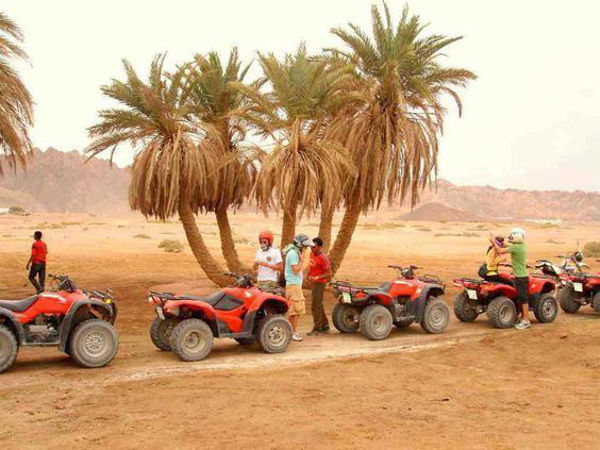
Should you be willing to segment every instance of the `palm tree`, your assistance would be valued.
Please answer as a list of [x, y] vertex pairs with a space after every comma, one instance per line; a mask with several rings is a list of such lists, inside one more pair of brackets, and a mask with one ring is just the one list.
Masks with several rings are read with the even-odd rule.
[[199, 123], [210, 125], [219, 138], [215, 140], [219, 160], [228, 162], [217, 174], [219, 187], [203, 206], [205, 210], [215, 212], [221, 240], [222, 253], [230, 270], [236, 272], [248, 271], [241, 262], [237, 253], [228, 216], [228, 209], [240, 207], [251, 193], [256, 177], [255, 154], [253, 149], [243, 145], [247, 131], [247, 122], [243, 119], [249, 100], [237, 86], [243, 82], [250, 65], [242, 67], [236, 47], [231, 51], [226, 67], [223, 66], [217, 53], [212, 52], [206, 55], [195, 55], [193, 63], [187, 65], [187, 81], [189, 85], [189, 94], [188, 98], [190, 118]]
[[196, 224], [195, 216], [214, 195], [218, 188], [217, 179], [213, 174], [217, 165], [218, 151], [209, 131], [186, 119], [189, 114], [187, 84], [185, 80], [185, 70], [181, 69], [172, 74], [166, 74], [163, 68], [164, 56], [159, 55], [152, 61], [147, 84], [141, 80], [129, 62], [124, 61], [126, 81], [115, 80], [101, 88], [104, 95], [120, 103], [120, 107], [99, 111], [100, 122], [89, 128], [90, 136], [95, 139], [86, 150], [90, 158], [109, 150], [111, 160], [118, 146], [128, 143], [135, 152], [129, 196], [130, 206], [146, 216], [152, 216], [164, 220], [178, 213], [191, 249], [196, 259], [209, 278], [218, 285], [226, 285], [228, 280], [219, 264], [211, 255]]
[[302, 43], [295, 54], [287, 54], [282, 62], [272, 54], [264, 55], [259, 53], [259, 61], [265, 77], [272, 89], [262, 96], [255, 91], [250, 93], [256, 103], [250, 116], [254, 124], [264, 135], [275, 139], [274, 149], [262, 162], [255, 189], [255, 199], [265, 212], [273, 205], [283, 212], [281, 245], [290, 243], [295, 233], [296, 220], [304, 213], [313, 214], [318, 207], [329, 210], [333, 209], [343, 189], [348, 174], [354, 170], [347, 151], [339, 141], [323, 137], [323, 126], [331, 116], [332, 111], [339, 110], [346, 100], [341, 87], [346, 71], [331, 68], [326, 61], [315, 60], [308, 57], [305, 47]]
[[378, 208], [383, 200], [405, 200], [408, 195], [413, 206], [418, 200], [420, 191], [428, 185], [437, 171], [438, 139], [443, 129], [443, 121], [446, 111], [441, 102], [447, 95], [456, 102], [460, 115], [462, 107], [456, 88], [465, 86], [476, 77], [470, 70], [443, 66], [439, 60], [443, 49], [462, 38], [432, 34], [424, 35], [425, 27], [417, 16], [410, 16], [406, 6], [398, 23], [395, 27], [385, 2], [383, 8], [384, 19], [376, 6], [372, 6], [372, 38], [357, 26], [350, 23], [349, 29], [336, 28], [331, 31], [346, 44], [346, 49], [325, 49], [332, 58], [352, 65], [361, 82], [354, 86], [353, 103], [328, 126], [328, 137], [338, 139], [353, 152], [352, 157], [358, 173], [345, 193], [345, 213], [335, 242], [330, 253], [333, 267], [338, 269], [349, 246], [360, 214], [372, 208]]
[[[19, 27], [5, 14], [0, 11], [0, 156], [6, 157], [10, 166], [15, 167], [19, 165], [25, 168], [27, 156], [32, 153], [32, 146], [27, 129], [33, 124], [33, 102], [29, 92], [9, 62], [10, 57], [26, 60], [27, 56], [20, 44], [23, 40], [23, 35]], [[2, 163], [0, 159], [0, 175], [2, 175]]]

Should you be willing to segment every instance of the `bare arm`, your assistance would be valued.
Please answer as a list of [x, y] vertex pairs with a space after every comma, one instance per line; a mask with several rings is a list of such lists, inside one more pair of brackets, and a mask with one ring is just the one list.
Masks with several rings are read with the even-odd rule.
[[29, 270], [32, 263], [33, 263], [34, 257], [35, 256], [31, 255], [26, 265], [26, 269]]
[[500, 255], [509, 253], [508, 249], [506, 248], [499, 247], [494, 239], [490, 236], [489, 240], [491, 244], [496, 252], [496, 253]]

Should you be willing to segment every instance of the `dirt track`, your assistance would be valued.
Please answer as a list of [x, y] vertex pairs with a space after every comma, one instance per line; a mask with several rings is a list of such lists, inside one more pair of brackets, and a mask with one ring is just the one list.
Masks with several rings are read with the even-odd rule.
[[[600, 438], [600, 421], [597, 414], [600, 385], [600, 319], [587, 308], [575, 316], [560, 315], [557, 322], [523, 332], [492, 330], [483, 317], [469, 326], [453, 320], [447, 332], [438, 336], [426, 335], [418, 326], [396, 331], [385, 342], [367, 342], [360, 335], [313, 337], [292, 345], [284, 355], [265, 355], [257, 348], [244, 348], [231, 341], [220, 341], [207, 360], [184, 365], [169, 353], [156, 351], [146, 334], [153, 312], [144, 301], [148, 287], [179, 281], [202, 292], [210, 289], [206, 282], [197, 280], [197, 269], [189, 255], [166, 255], [150, 249], [146, 241], [131, 240], [131, 231], [92, 249], [93, 258], [82, 256], [85, 242], [92, 241], [86, 233], [70, 233], [65, 241], [50, 242], [54, 258], [60, 257], [60, 271], [72, 273], [82, 284], [101, 287], [109, 280], [120, 300], [121, 314], [117, 323], [122, 342], [117, 359], [108, 367], [100, 370], [81, 370], [65, 356], [50, 349], [24, 349], [13, 368], [0, 376], [0, 438], [3, 448], [49, 448], [102, 446], [106, 448], [213, 448], [218, 447], [319, 448], [596, 448]], [[418, 260], [448, 280], [476, 262], [481, 240], [460, 240], [444, 254], [431, 250], [434, 243], [417, 250], [411, 248], [412, 232], [396, 231], [412, 260]], [[378, 268], [364, 272], [365, 262], [395, 256], [385, 254], [386, 240], [376, 241], [373, 232], [362, 232], [343, 276], [354, 279], [381, 278]], [[0, 295], [16, 295], [30, 290], [23, 281], [23, 254], [16, 251], [24, 242], [6, 246], [0, 262]], [[98, 227], [97, 234], [118, 235], [122, 229]], [[540, 231], [539, 247], [550, 234], [563, 230]], [[177, 232], [177, 224], [171, 224], [168, 232]], [[308, 319], [302, 324], [305, 331], [311, 327]], [[12, 226], [0, 223], [3, 232]]]

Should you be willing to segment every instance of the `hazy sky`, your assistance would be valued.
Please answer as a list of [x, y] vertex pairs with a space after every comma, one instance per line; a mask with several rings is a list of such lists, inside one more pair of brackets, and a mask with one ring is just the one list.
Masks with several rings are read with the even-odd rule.
[[[431, 24], [429, 31], [465, 37], [448, 50], [449, 63], [474, 70], [480, 77], [463, 93], [464, 115], [458, 120], [455, 108], [450, 111], [441, 143], [440, 176], [458, 184], [489, 184], [493, 186], [534, 189], [600, 190], [600, 58], [599, 3], [593, 0], [540, 1], [409, 0], [410, 9]], [[33, 141], [40, 148], [52, 146], [62, 150], [84, 149], [88, 142], [86, 128], [95, 122], [97, 109], [108, 105], [98, 88], [114, 77], [122, 78], [121, 58], [127, 58], [143, 74], [155, 53], [167, 51], [169, 64], [181, 63], [194, 53], [215, 50], [224, 55], [236, 44], [244, 58], [251, 59], [256, 51], [291, 52], [304, 39], [312, 52], [339, 42], [328, 30], [351, 21], [367, 28], [370, 24], [370, 0], [228, 0], [212, 1], [172, 0], [166, 1], [134, 0], [71, 1], [4, 0], [0, 8], [18, 23], [24, 31], [31, 65], [18, 66], [36, 101]], [[387, 0], [396, 19], [405, 1]], [[116, 161], [121, 165], [131, 163], [131, 154], [123, 150]]]

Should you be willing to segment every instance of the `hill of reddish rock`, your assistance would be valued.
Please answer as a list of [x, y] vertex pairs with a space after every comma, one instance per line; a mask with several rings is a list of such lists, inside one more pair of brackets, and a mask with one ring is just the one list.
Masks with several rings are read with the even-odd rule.
[[406, 213], [399, 217], [400, 220], [433, 221], [471, 222], [484, 220], [480, 216], [447, 206], [437, 202], [429, 202], [422, 205], [407, 213]]
[[106, 161], [95, 158], [86, 163], [86, 157], [77, 151], [63, 152], [50, 148], [45, 151], [35, 150], [33, 156], [30, 160], [25, 171], [19, 169], [15, 172], [5, 165], [4, 177], [0, 177], [0, 207], [21, 206], [31, 211], [59, 213], [76, 212], [101, 213], [119, 213], [128, 211], [127, 195], [130, 176], [128, 170], [112, 166]]

